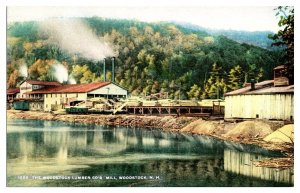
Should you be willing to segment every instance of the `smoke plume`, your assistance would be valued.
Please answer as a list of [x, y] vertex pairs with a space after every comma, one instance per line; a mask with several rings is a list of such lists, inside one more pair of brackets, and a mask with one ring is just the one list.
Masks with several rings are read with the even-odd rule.
[[43, 32], [49, 35], [49, 42], [56, 44], [61, 48], [73, 54], [78, 54], [82, 57], [96, 61], [102, 60], [103, 58], [108, 57], [114, 56], [113, 51], [110, 46], [94, 34], [92, 30], [85, 24], [81, 20], [77, 19], [52, 19], [54, 20], [49, 20], [42, 22], [41, 27]]
[[23, 65], [20, 65], [19, 69], [19, 73], [20, 77], [22, 77], [27, 78], [28, 74], [28, 68], [26, 64], [21, 64]]
[[53, 69], [53, 74], [56, 80], [57, 81], [61, 83], [68, 81], [68, 72], [66, 68], [66, 67], [59, 63], [55, 63], [57, 64], [52, 65]]
[[58, 81], [60, 83], [66, 83], [66, 82], [70, 84], [76, 84], [76, 81], [73, 76], [68, 74], [68, 72], [67, 68], [63, 65], [61, 63], [57, 62], [56, 64], [52, 65], [52, 74], [56, 81]]
[[76, 79], [75, 81], [74, 77], [71, 76], [73, 75], [70, 75], [68, 81], [69, 84], [76, 84]]

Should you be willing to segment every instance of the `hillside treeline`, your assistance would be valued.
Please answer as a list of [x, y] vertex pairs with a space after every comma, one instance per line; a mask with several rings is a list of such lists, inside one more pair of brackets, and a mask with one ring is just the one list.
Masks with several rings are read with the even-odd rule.
[[[189, 99], [220, 98], [227, 92], [239, 88], [251, 79], [258, 81], [273, 78], [273, 68], [281, 63], [279, 59], [282, 53], [278, 51], [272, 51], [246, 44], [241, 44], [222, 36], [212, 36], [205, 32], [187, 29], [171, 23], [149, 23], [125, 20], [95, 18], [81, 18], [99, 38], [101, 38], [111, 46], [116, 54], [115, 67], [115, 80], [117, 84], [127, 88], [132, 95], [147, 95], [160, 92], [168, 92], [171, 98]], [[39, 30], [39, 22], [17, 22], [8, 24], [7, 53], [7, 87], [16, 87], [23, 78], [20, 67], [26, 65], [28, 69], [28, 78], [33, 79], [50, 81], [55, 80], [51, 66], [57, 63], [64, 65], [67, 69], [70, 77], [74, 78], [77, 83], [86, 83], [103, 80], [103, 61], [96, 61], [90, 60], [81, 55], [75, 54], [62, 49], [56, 44], [52, 44], [51, 37]], [[111, 59], [107, 57], [106, 64], [107, 72], [105, 76], [107, 80], [111, 80]]]

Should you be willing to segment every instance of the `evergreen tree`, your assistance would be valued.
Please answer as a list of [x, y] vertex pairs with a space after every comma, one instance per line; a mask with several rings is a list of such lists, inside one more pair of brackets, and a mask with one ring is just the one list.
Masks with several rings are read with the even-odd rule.
[[200, 99], [201, 93], [201, 89], [198, 85], [194, 84], [191, 88], [189, 92], [187, 92], [187, 94], [190, 100], [191, 99]]
[[238, 89], [242, 87], [244, 82], [242, 71], [242, 68], [238, 65], [236, 66], [230, 70], [229, 74], [228, 75], [228, 83], [227, 88], [228, 86], [228, 91], [230, 91]]
[[218, 99], [224, 96], [224, 95], [227, 90], [227, 89], [223, 75], [222, 67], [217, 65], [215, 62], [212, 67], [212, 69], [210, 73], [211, 74], [210, 77], [206, 83], [204, 87], [204, 91], [202, 95], [202, 98], [205, 98]]

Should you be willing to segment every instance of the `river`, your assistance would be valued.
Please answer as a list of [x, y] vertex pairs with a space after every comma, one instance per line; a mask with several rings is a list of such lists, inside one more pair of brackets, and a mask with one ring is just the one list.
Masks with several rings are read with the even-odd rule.
[[293, 186], [293, 169], [280, 169], [256, 167], [253, 162], [266, 158], [280, 156], [280, 153], [268, 151], [253, 145], [244, 145], [226, 142], [205, 136], [166, 132], [156, 129], [151, 129], [89, 125], [52, 121], [7, 119], [7, 186], [35, 187], [88, 186], [104, 187], [109, 186], [139, 186], [143, 187], [154, 186], [177, 186], [214, 187], [253, 187]]

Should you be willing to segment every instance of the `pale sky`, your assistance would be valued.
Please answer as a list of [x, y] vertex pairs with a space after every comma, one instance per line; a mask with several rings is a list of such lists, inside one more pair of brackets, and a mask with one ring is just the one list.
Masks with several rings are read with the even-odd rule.
[[87, 17], [96, 16], [110, 18], [135, 19], [142, 21], [154, 22], [161, 21], [177, 21], [186, 22], [209, 28], [220, 29], [246, 30], [249, 31], [262, 31], [266, 30], [276, 32], [278, 31], [278, 19], [275, 15], [274, 7], [268, 6], [243, 6], [221, 7], [216, 6], [172, 7], [173, 6], [165, 7], [152, 6], [144, 7], [84, 7], [37, 7], [39, 6], [31, 7], [21, 7], [9, 6], [7, 9], [7, 22], [16, 21], [41, 20], [53, 17]]

